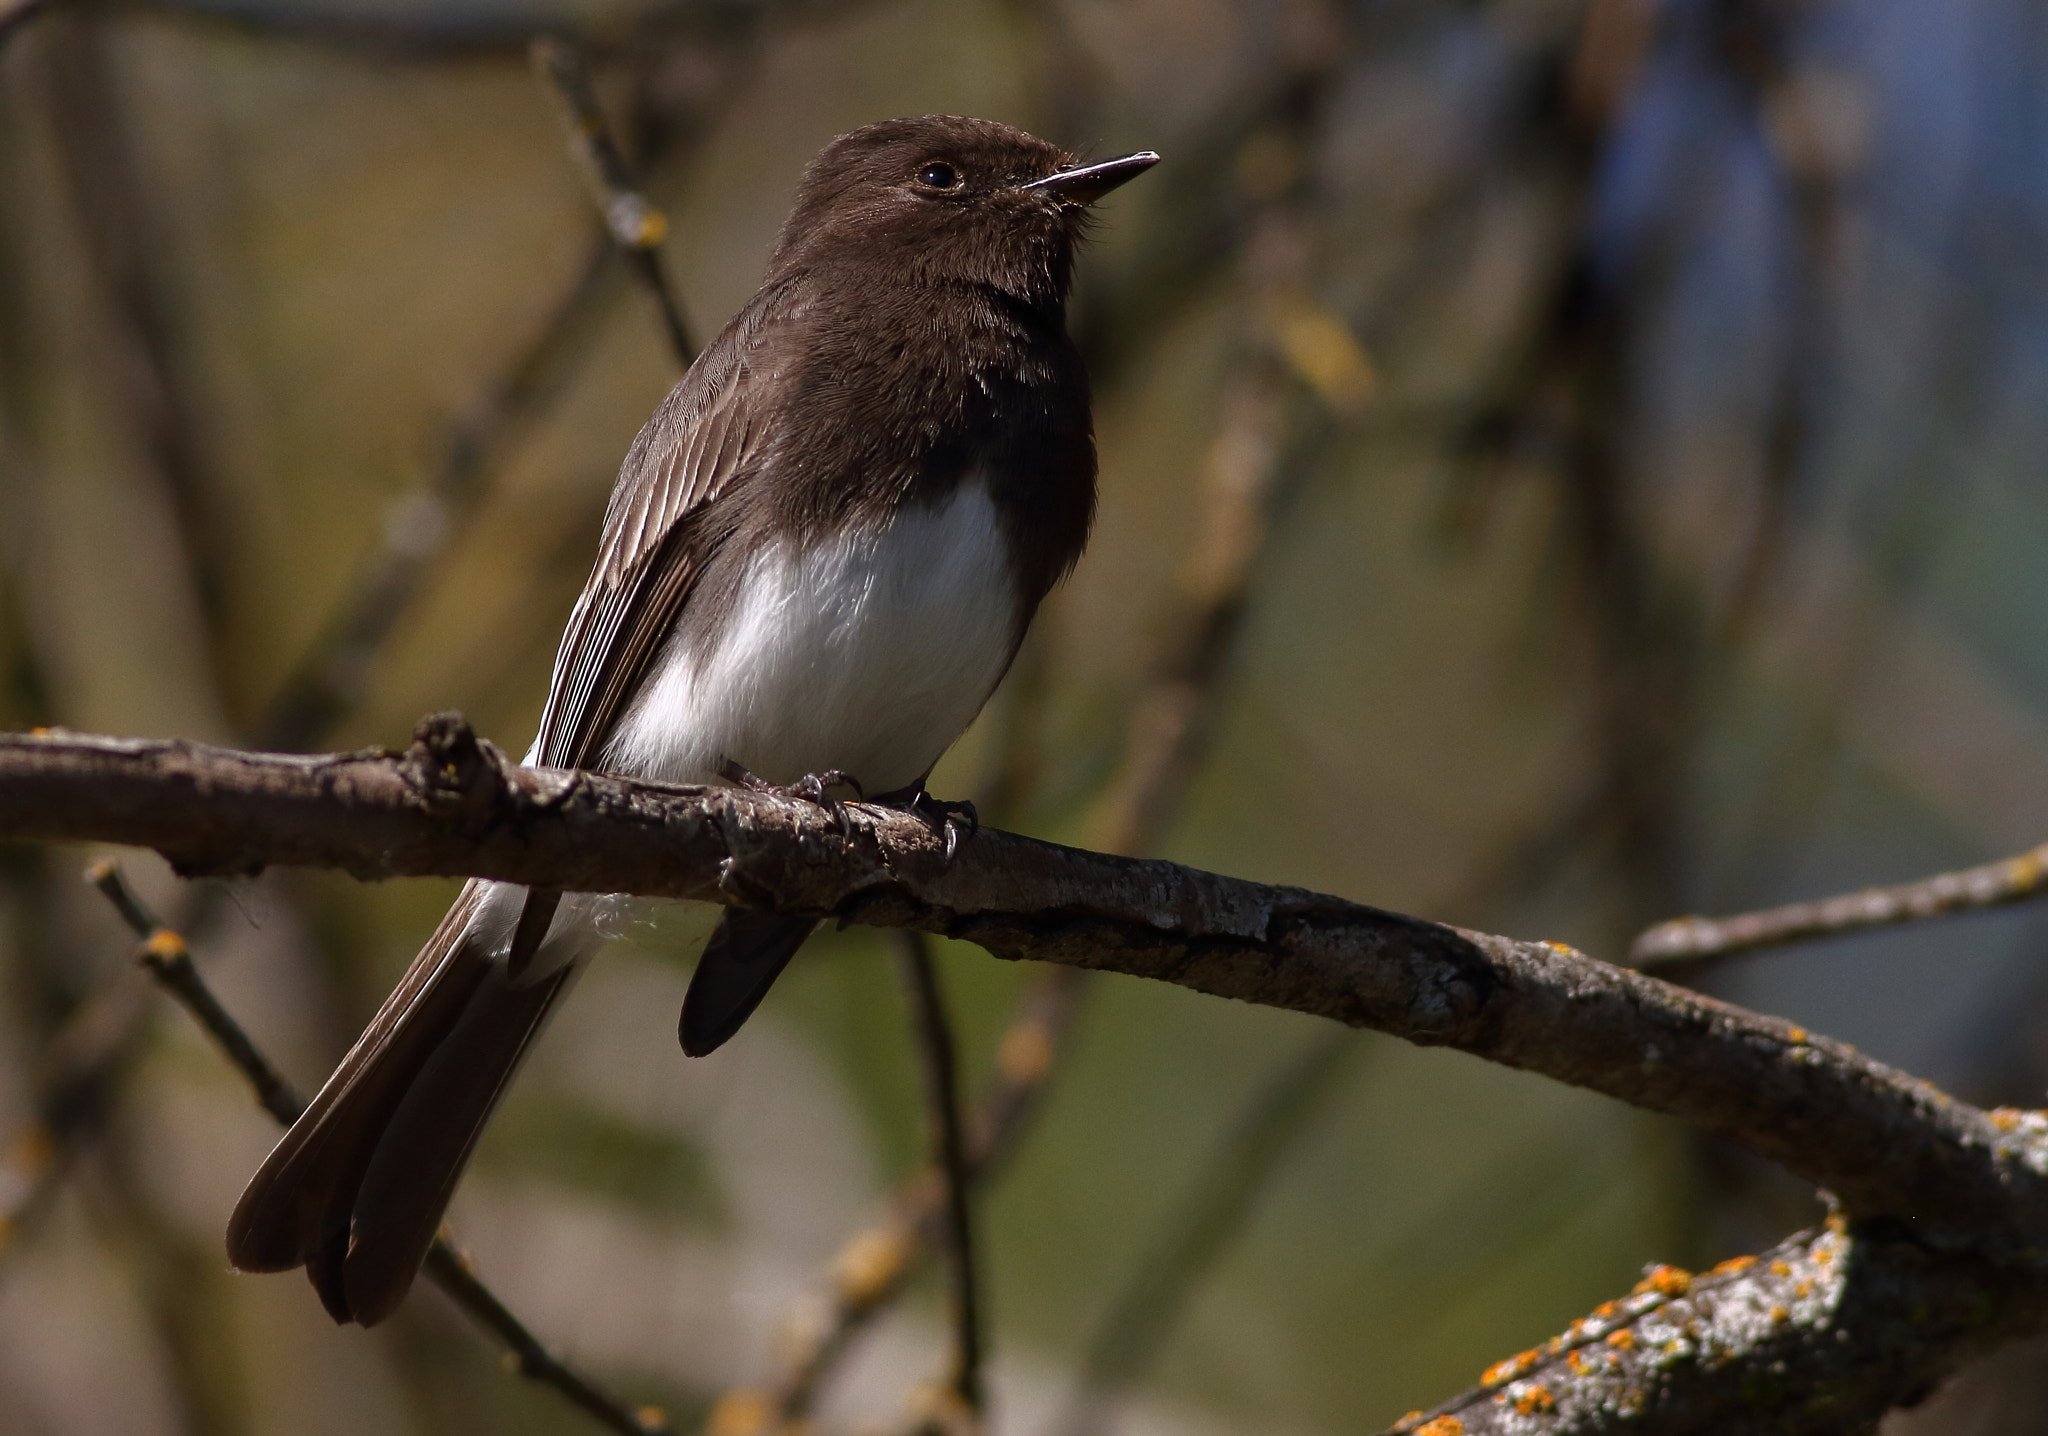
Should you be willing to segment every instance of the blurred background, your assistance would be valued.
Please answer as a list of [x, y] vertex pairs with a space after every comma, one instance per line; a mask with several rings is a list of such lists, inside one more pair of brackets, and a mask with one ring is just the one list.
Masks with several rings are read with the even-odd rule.
[[[1002, 824], [1619, 956], [1647, 922], [1901, 880], [2048, 838], [2048, 13], [2026, 0], [316, 0], [13, 1], [0, 26], [0, 722], [310, 750], [405, 743], [419, 714], [457, 707], [508, 750], [525, 749], [619, 458], [680, 367], [657, 306], [608, 239], [529, 38], [543, 30], [578, 44], [645, 195], [668, 219], [657, 254], [695, 336], [710, 335], [749, 295], [805, 162], [833, 134], [886, 116], [951, 111], [1006, 120], [1098, 156], [1155, 147], [1167, 162], [1103, 206], [1072, 310], [1096, 383], [1103, 498], [1095, 541], [991, 707], [933, 782]], [[1065, 983], [956, 947], [940, 954], [970, 1100], [1007, 1074], [1037, 1093], [982, 1204], [995, 1427], [1019, 1435], [1373, 1432], [1631, 1285], [1646, 1261], [1701, 1265], [1772, 1243], [1820, 1210], [1783, 1174], [1658, 1118], [1475, 1060], [1117, 977]], [[0, 1427], [10, 1433], [574, 1433], [598, 1427], [500, 1367], [496, 1349], [426, 1283], [385, 1328], [334, 1329], [301, 1278], [230, 1275], [221, 1227], [275, 1130], [196, 1029], [133, 971], [133, 939], [79, 875], [89, 853], [0, 847]], [[498, 1118], [450, 1215], [478, 1270], [543, 1338], [680, 1429], [748, 1430], [739, 1389], [773, 1383], [827, 1319], [834, 1252], [881, 1217], [926, 1150], [909, 1010], [885, 937], [859, 930], [814, 941], [742, 1035], [710, 1061], [685, 1062], [672, 1031], [705, 917], [678, 907], [624, 933], [570, 1002]], [[2048, 1083], [2048, 927], [2025, 908], [1743, 959], [1701, 978], [1711, 991], [1849, 1040], [1976, 1102], [2039, 1106]], [[431, 928], [454, 886], [295, 872], [186, 888], [149, 855], [122, 855], [135, 887], [188, 934], [208, 980], [299, 1085], [316, 1086]], [[946, 1359], [942, 1282], [928, 1272], [825, 1372], [816, 1413], [826, 1429], [891, 1429]], [[1996, 1357], [1890, 1432], [2030, 1433], [2048, 1422], [2048, 1352]], [[1067, 1014], [1003, 1041], [1020, 1003]]]

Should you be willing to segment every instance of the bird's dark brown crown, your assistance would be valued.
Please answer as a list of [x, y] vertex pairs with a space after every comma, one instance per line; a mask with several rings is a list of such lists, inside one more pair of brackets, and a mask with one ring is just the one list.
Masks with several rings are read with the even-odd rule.
[[954, 115], [882, 121], [840, 136], [825, 147], [807, 171], [769, 267], [771, 278], [796, 269], [843, 261], [887, 264], [881, 271], [914, 283], [965, 283], [991, 286], [1032, 304], [1057, 307], [1065, 300], [1074, 246], [1086, 226], [1086, 207], [1025, 186], [1071, 165], [1073, 157], [1054, 144], [1000, 123]]

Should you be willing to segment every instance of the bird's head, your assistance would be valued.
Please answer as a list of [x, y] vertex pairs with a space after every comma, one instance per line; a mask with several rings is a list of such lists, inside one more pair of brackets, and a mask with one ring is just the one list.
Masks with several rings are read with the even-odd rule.
[[1058, 306], [1067, 294], [1073, 252], [1093, 202], [1158, 161], [1151, 151], [1086, 164], [1049, 142], [1000, 123], [954, 116], [887, 120], [838, 137], [821, 152], [805, 176], [770, 265], [771, 274], [841, 259], [883, 264], [882, 272], [931, 281], [989, 285], [1033, 304]]

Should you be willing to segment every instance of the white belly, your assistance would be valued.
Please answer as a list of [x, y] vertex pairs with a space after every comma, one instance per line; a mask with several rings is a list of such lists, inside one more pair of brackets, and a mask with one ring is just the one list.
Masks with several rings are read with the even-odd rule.
[[1016, 594], [1000, 519], [983, 483], [969, 481], [938, 509], [908, 511], [885, 529], [802, 550], [781, 544], [752, 556], [723, 634], [697, 649], [672, 638], [608, 746], [605, 764], [619, 771], [676, 782], [708, 782], [727, 758], [778, 784], [837, 767], [877, 794], [916, 782], [971, 722], [1002, 674], [1017, 629]]

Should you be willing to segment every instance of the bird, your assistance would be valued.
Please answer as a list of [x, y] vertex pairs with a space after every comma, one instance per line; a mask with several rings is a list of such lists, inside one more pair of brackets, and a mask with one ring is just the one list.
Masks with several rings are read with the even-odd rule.
[[[1075, 257], [1096, 200], [1159, 161], [1151, 150], [1089, 163], [1019, 128], [939, 114], [874, 123], [831, 140], [804, 173], [757, 292], [698, 357], [632, 441], [609, 502], [593, 571], [568, 620], [528, 763], [665, 781], [774, 787], [844, 811], [828, 791], [841, 786], [943, 825], [949, 851], [971, 807], [934, 800], [925, 785], [936, 762], [978, 714], [1009, 667], [1042, 600], [1078, 561], [1093, 525], [1097, 466], [1087, 376], [1064, 317]], [[472, 879], [334, 1073], [251, 1178], [226, 1228], [228, 1258], [240, 1272], [305, 1270], [336, 1322], [375, 1325], [399, 1306], [419, 1271], [476, 1141], [541, 1028], [601, 944], [610, 899]], [[699, 960], [679, 1017], [684, 1052], [705, 1056], [737, 1032], [817, 923], [813, 915], [727, 908]]]

